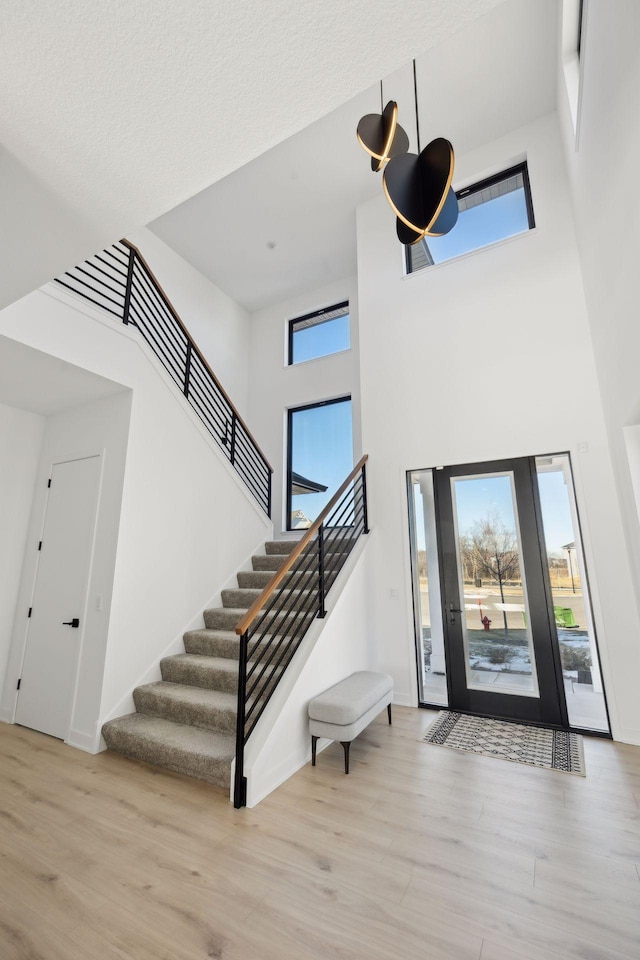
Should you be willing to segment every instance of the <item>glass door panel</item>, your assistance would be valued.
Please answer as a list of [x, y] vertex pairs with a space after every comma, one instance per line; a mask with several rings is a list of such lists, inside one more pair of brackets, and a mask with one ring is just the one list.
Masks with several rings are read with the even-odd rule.
[[589, 597], [570, 463], [568, 453], [536, 458], [536, 469], [545, 539], [547, 564], [562, 667], [563, 681], [570, 726], [609, 733], [608, 716], [599, 663], [599, 657]]
[[441, 582], [441, 607], [443, 611], [448, 670], [450, 708], [480, 714], [567, 727], [566, 705], [546, 566], [533, 457], [436, 469], [434, 479]]
[[433, 479], [433, 470], [409, 472], [408, 481], [413, 589], [419, 693], [419, 703], [427, 705], [448, 706], [448, 700], [443, 617], [441, 607]]
[[490, 690], [508, 695], [538, 696], [538, 685], [520, 533], [512, 472], [451, 478], [458, 577], [460, 623], [465, 653], [466, 682], [469, 689]]

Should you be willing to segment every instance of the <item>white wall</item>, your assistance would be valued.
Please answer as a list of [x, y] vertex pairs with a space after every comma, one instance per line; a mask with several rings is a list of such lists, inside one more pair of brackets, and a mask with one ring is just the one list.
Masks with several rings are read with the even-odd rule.
[[211, 282], [148, 229], [141, 228], [128, 233], [126, 239], [137, 246], [201, 351], [241, 416], [246, 419], [248, 404], [248, 386], [249, 382], [247, 358], [249, 350], [250, 321], [248, 312]]
[[[640, 153], [640, 61], [637, 50], [640, 27], [640, 5], [634, 0], [620, 0], [612, 5], [588, 0], [583, 31], [577, 150], [563, 75], [559, 80], [558, 100], [583, 279], [612, 463], [623, 513], [626, 550], [622, 545], [617, 563], [610, 575], [611, 604], [618, 594], [625, 604], [626, 622], [619, 618], [620, 645], [626, 659], [626, 668], [621, 654], [620, 670], [627, 670], [628, 695], [638, 700], [640, 633], [637, 609], [640, 604], [640, 527], [634, 489], [640, 487], [640, 461], [637, 455], [637, 428], [640, 423], [640, 385], [637, 360], [640, 355], [640, 326], [638, 322], [638, 263], [640, 256], [640, 197], [636, 188], [638, 157]], [[640, 707], [630, 722], [640, 739]]]
[[[89, 750], [93, 747], [98, 717], [109, 622], [131, 407], [131, 391], [124, 390], [113, 396], [80, 405], [46, 419], [44, 435], [38, 467], [21, 578], [17, 612], [2, 704], [2, 714], [5, 719], [12, 719], [16, 698], [16, 677], [20, 675], [25, 646], [28, 641], [26, 611], [31, 603], [37, 566], [37, 543], [40, 538], [46, 510], [48, 482], [54, 462], [85, 455], [97, 454], [101, 455], [101, 480], [86, 615], [82, 617], [76, 698], [71, 711], [70, 743]], [[97, 609], [97, 598], [102, 599], [101, 610]]]
[[[0, 404], [0, 529], [2, 533], [0, 540], [0, 634], [0, 691], [3, 687], [14, 621], [16, 615], [23, 556], [26, 544], [37, 470], [45, 424], [44, 416]], [[23, 610], [26, 619], [28, 605]]]
[[15, 157], [0, 146], [0, 208], [4, 227], [0, 232], [0, 309], [32, 291], [104, 246], [110, 240], [95, 225], [89, 223], [66, 201], [56, 195]]
[[[640, 720], [633, 678], [640, 672], [640, 657], [628, 639], [638, 625], [629, 576], [617, 569], [625, 546], [603, 421], [557, 119], [551, 115], [457, 160], [455, 186], [497, 171], [527, 155], [537, 224], [534, 232], [402, 279], [402, 250], [396, 238], [393, 214], [382, 196], [361, 206], [358, 211], [359, 310], [363, 449], [368, 453], [370, 524], [378, 531], [370, 595], [381, 652], [377, 667], [395, 675], [397, 700], [417, 703], [407, 525], [406, 470], [568, 450], [572, 455], [589, 565], [594, 587], [596, 620], [615, 735], [640, 743]], [[568, 380], [573, 402], [566, 404]]]
[[188, 405], [134, 332], [103, 317], [99, 312], [48, 287], [48, 292], [38, 291], [0, 313], [1, 333], [127, 386], [133, 393], [104, 676], [99, 715], [92, 727], [80, 731], [89, 750], [98, 747], [100, 722], [133, 708], [130, 691], [143, 679], [150, 677], [166, 650], [178, 650], [183, 630], [202, 622], [202, 609], [214, 601], [220, 590], [262, 541], [271, 535], [271, 525]]
[[[362, 454], [360, 423], [359, 390], [359, 336], [357, 280], [353, 277], [322, 287], [252, 314], [249, 361], [249, 424], [274, 469], [273, 484], [273, 515], [275, 531], [286, 531], [286, 410], [290, 408], [350, 394], [352, 398], [354, 465]], [[288, 320], [346, 300], [349, 300], [351, 315], [351, 349], [333, 355], [288, 366], [286, 356]]]

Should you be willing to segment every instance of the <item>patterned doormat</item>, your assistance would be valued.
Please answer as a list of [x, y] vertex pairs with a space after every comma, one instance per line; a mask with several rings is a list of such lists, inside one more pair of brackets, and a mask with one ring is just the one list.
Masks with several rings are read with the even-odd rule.
[[441, 711], [420, 740], [463, 751], [495, 757], [582, 776], [586, 776], [582, 736], [577, 734], [511, 722], [471, 716], [449, 711]]

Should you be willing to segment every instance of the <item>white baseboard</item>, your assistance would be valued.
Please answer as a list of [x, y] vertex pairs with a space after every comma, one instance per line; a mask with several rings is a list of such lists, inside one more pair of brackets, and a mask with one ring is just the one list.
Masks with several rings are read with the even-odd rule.
[[91, 754], [95, 754], [100, 751], [96, 747], [96, 739], [95, 735], [91, 735], [75, 730], [71, 730], [67, 739], [65, 742], [71, 746]]
[[8, 709], [4, 708], [0, 710], [0, 722], [8, 723], [9, 724], [13, 723], [12, 711]]
[[416, 707], [417, 705], [409, 694], [400, 694], [394, 691], [392, 703], [395, 705], [409, 707]]
[[636, 728], [622, 728], [615, 731], [614, 737], [615, 741], [637, 746], [640, 746], [640, 729]]

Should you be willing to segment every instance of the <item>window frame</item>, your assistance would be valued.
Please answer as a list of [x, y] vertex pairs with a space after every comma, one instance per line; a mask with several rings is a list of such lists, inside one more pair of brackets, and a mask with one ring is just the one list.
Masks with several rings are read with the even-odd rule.
[[286, 475], [285, 508], [286, 512], [284, 528], [285, 532], [297, 532], [291, 525], [292, 515], [292, 494], [291, 489], [293, 448], [292, 443], [292, 432], [293, 414], [306, 410], [324, 407], [348, 401], [352, 404], [352, 430], [353, 428], [353, 396], [349, 393], [335, 398], [303, 404], [287, 408], [286, 465]]
[[[351, 326], [350, 321], [351, 313], [349, 300], [345, 300], [290, 319], [287, 321], [287, 366], [296, 366], [301, 363], [307, 362], [311, 360], [323, 359], [351, 348]], [[294, 343], [295, 325], [303, 321], [311, 320], [322, 317], [326, 314], [346, 307], [345, 315], [349, 317], [349, 345], [348, 347], [305, 360], [294, 361]], [[310, 326], [320, 325], [325, 322], [328, 323], [335, 319], [340, 319], [338, 317], [322, 320], [318, 320], [317, 324], [311, 324]]]
[[[528, 225], [528, 232], [536, 227], [532, 198], [531, 187], [528, 169], [528, 162], [524, 160], [479, 181], [473, 183], [468, 186], [456, 191], [456, 199], [463, 199], [471, 195], [517, 175], [522, 174]], [[405, 245], [405, 272], [407, 276], [415, 273], [419, 273], [430, 267], [450, 262], [458, 257], [451, 257], [438, 263], [431, 263], [414, 270], [411, 263], [411, 250], [413, 245]], [[506, 237], [493, 241], [485, 245], [476, 247], [457, 256], [465, 256], [483, 250], [512, 237]], [[425, 241], [428, 247], [428, 237], [424, 237]], [[522, 236], [524, 232], [511, 236]]]

